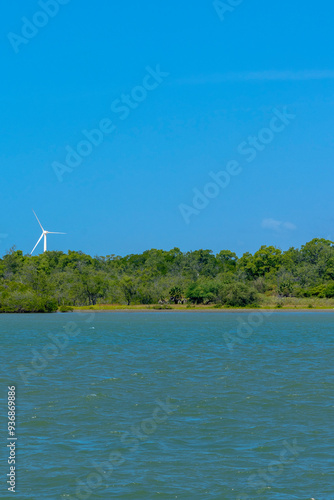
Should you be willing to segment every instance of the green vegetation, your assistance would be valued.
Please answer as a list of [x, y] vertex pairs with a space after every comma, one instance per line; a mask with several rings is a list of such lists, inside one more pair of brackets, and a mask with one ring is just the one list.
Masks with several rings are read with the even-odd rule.
[[70, 251], [66, 254], [59, 252], [47, 252], [38, 256], [25, 255], [14, 248], [0, 259], [0, 312], [66, 312], [78, 307], [107, 308], [106, 304], [117, 304], [123, 307], [142, 305], [150, 309], [163, 310], [183, 304], [189, 309], [195, 307], [272, 307], [281, 308], [289, 304], [295, 308], [298, 301], [308, 308], [316, 307], [315, 300], [325, 304], [334, 297], [334, 243], [324, 239], [314, 239], [298, 249], [292, 248], [284, 252], [272, 246], [263, 246], [254, 255], [246, 252], [240, 259], [232, 252], [225, 250], [215, 255], [209, 250], [199, 250], [183, 253], [177, 248], [167, 251], [151, 249], [139, 255], [92, 257], [81, 252]]

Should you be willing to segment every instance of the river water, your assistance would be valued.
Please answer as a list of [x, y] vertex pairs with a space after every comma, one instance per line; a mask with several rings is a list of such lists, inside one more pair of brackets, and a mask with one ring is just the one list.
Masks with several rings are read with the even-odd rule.
[[[105, 499], [134, 500], [165, 499], [194, 500], [213, 499], [334, 500], [334, 380], [333, 371], [334, 349], [334, 314], [330, 312], [276, 312], [271, 314], [226, 312], [169, 312], [96, 313], [37, 315], [4, 315], [0, 316], [1, 368], [0, 377], [2, 418], [1, 435], [1, 499], [37, 500]], [[16, 494], [7, 491], [8, 458], [6, 413], [7, 385], [16, 387]]]

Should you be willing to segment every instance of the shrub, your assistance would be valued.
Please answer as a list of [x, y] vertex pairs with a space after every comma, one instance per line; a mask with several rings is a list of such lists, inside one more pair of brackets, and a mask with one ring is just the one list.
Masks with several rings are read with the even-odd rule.
[[303, 289], [299, 290], [297, 296], [306, 297], [318, 297], [322, 298], [325, 297], [326, 290], [326, 286], [324, 285], [320, 285], [306, 289]]
[[49, 313], [56, 312], [58, 309], [58, 305], [56, 300], [54, 299], [41, 299], [42, 310], [38, 311], [39, 312], [45, 312]]
[[63, 305], [62, 304], [59, 308], [59, 312], [63, 313], [72, 312], [73, 312], [73, 308], [69, 306]]
[[325, 288], [324, 294], [326, 298], [333, 298], [334, 296], [334, 283], [330, 283], [332, 284], [327, 285], [326, 290]]
[[194, 304], [208, 304], [213, 301], [214, 301], [217, 295], [217, 287], [215, 283], [205, 282], [197, 282], [190, 285], [186, 293], [186, 297]]
[[4, 295], [2, 296], [0, 312], [9, 313], [49, 313], [56, 312], [58, 308], [57, 300], [53, 299], [45, 298], [39, 296], [33, 292], [29, 290], [23, 291], [16, 291], [9, 295]]
[[252, 286], [243, 283], [237, 282], [228, 285], [224, 285], [220, 290], [219, 294], [222, 302], [225, 305], [233, 307], [245, 307], [249, 305], [255, 306], [258, 302], [258, 294]]

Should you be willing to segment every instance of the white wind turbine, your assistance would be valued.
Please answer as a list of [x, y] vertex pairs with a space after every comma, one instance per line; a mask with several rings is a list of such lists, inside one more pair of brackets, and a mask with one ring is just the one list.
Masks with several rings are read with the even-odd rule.
[[43, 232], [32, 251], [30, 255], [32, 255], [32, 254], [40, 242], [43, 237], [44, 237], [44, 252], [48, 251], [47, 250], [47, 235], [50, 234], [65, 234], [67, 233], [57, 232], [51, 232], [44, 230], [44, 229], [39, 220], [36, 214], [33, 209], [33, 212]]

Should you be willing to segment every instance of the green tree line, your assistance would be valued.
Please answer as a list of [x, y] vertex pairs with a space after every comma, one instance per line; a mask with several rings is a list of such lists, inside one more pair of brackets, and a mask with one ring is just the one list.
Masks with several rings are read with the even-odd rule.
[[243, 307], [259, 305], [263, 296], [292, 297], [334, 297], [334, 243], [324, 239], [314, 239], [298, 249], [294, 248], [284, 251], [272, 246], [262, 246], [255, 254], [247, 253], [240, 257], [228, 250], [222, 250], [216, 255], [210, 250], [201, 250], [182, 252], [177, 248], [168, 251], [152, 249], [139, 254], [134, 254], [123, 257], [114, 255], [92, 257], [81, 252], [70, 251], [66, 254], [58, 251], [47, 252], [38, 256], [23, 255], [22, 251], [13, 248], [0, 259], [0, 312], [51, 312], [68, 307], [101, 304], [165, 304], [169, 303], [212, 304]]

